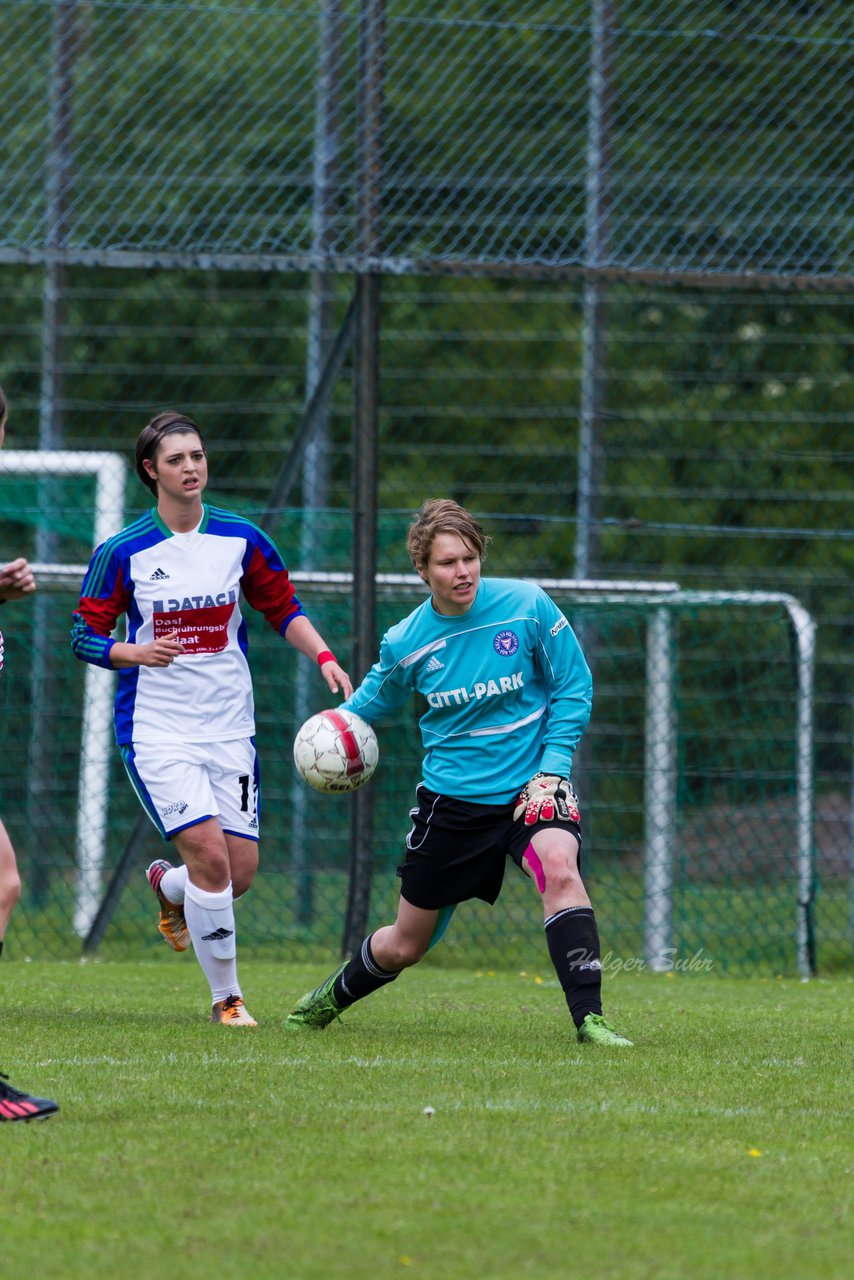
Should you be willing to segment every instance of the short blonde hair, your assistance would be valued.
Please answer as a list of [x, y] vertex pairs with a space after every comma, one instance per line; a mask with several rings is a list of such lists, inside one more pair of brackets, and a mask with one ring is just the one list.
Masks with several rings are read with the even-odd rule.
[[407, 548], [414, 568], [420, 574], [428, 564], [433, 542], [439, 533], [455, 533], [483, 559], [486, 553], [486, 546], [490, 540], [481, 526], [467, 510], [452, 500], [446, 499], [432, 499], [424, 502], [416, 515], [407, 533]]

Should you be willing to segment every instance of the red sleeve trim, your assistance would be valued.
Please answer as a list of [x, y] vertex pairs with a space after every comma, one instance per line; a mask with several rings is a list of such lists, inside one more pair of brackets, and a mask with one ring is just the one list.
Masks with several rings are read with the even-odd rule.
[[261, 612], [276, 630], [283, 633], [291, 619], [302, 612], [301, 606], [285, 568], [273, 569], [259, 546], [255, 546], [248, 566], [241, 581], [245, 597], [250, 606]]
[[110, 636], [120, 615], [127, 611], [130, 600], [130, 594], [126, 591], [120, 569], [110, 595], [104, 598], [90, 597], [81, 597], [77, 610], [92, 630], [103, 636]]

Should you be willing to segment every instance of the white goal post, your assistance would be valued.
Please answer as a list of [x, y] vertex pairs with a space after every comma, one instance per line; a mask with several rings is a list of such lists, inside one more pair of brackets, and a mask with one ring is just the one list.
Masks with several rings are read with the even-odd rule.
[[[77, 870], [74, 928], [84, 938], [99, 906], [108, 820], [108, 803], [103, 791], [112, 749], [112, 711], [115, 676], [107, 670], [86, 664], [81, 734], [81, 760], [79, 773], [76, 836]], [[111, 452], [59, 450], [32, 451], [0, 450], [0, 473], [36, 476], [91, 477], [95, 479], [93, 548], [123, 528], [127, 465], [121, 454]], [[80, 584], [87, 566], [35, 564], [36, 581]]]

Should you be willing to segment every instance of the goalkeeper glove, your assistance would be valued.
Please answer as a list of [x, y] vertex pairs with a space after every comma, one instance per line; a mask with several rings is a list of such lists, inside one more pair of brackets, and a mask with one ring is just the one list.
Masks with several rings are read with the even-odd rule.
[[524, 825], [532, 825], [540, 820], [549, 821], [555, 819], [566, 822], [579, 822], [580, 818], [577, 798], [569, 780], [555, 775], [538, 772], [524, 787], [518, 798], [513, 816], [515, 821], [524, 815]]

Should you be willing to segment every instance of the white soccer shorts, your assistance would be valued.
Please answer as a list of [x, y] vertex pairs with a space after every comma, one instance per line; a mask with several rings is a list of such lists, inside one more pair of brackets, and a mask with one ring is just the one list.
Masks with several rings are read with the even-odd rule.
[[257, 841], [259, 837], [260, 785], [258, 762], [253, 738], [204, 743], [138, 743], [121, 747], [121, 755], [133, 787], [153, 823], [165, 838], [211, 817], [217, 818], [224, 832]]

